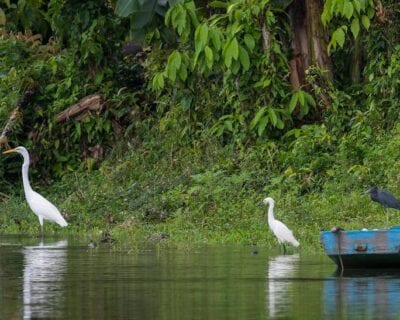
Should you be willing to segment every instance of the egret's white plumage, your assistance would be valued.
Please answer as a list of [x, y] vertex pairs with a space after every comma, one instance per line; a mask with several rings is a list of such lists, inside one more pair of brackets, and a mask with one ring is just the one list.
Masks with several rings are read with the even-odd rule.
[[51, 202], [46, 199], [41, 195], [33, 190], [30, 185], [28, 173], [30, 161], [29, 154], [27, 150], [24, 147], [20, 146], [19, 147], [2, 152], [5, 154], [16, 152], [22, 155], [24, 160], [22, 167], [22, 171], [23, 185], [26, 199], [30, 208], [38, 217], [41, 228], [41, 233], [43, 236], [43, 220], [49, 220], [57, 223], [62, 227], [67, 226], [67, 223], [59, 211]]
[[272, 198], [268, 197], [263, 200], [263, 204], [269, 205], [268, 212], [268, 224], [271, 230], [276, 237], [279, 243], [285, 245], [283, 244], [288, 243], [296, 247], [300, 246], [298, 241], [297, 241], [293, 235], [292, 231], [284, 224], [280, 221], [275, 219], [273, 213], [275, 202]]

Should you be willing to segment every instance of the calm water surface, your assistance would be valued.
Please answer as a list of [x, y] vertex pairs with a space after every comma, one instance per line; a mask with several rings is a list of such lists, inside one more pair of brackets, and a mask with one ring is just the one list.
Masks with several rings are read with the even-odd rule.
[[278, 251], [268, 252], [262, 248], [258, 248], [258, 254], [252, 254], [253, 248], [248, 246], [228, 247], [207, 247], [188, 250], [174, 250], [156, 246], [144, 248], [135, 253], [115, 252], [109, 245], [101, 245], [94, 249], [88, 248], [87, 244], [71, 239], [52, 240], [47, 238], [44, 243], [30, 238], [0, 236], [0, 319], [400, 319], [400, 274], [388, 273], [335, 275], [335, 267], [332, 262], [323, 256], [311, 256], [302, 254], [282, 255]]

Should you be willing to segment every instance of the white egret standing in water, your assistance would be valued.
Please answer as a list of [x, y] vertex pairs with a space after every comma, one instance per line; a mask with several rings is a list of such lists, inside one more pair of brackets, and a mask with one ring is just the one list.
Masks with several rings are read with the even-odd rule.
[[269, 205], [268, 214], [268, 224], [271, 230], [276, 237], [279, 243], [283, 245], [284, 253], [286, 253], [285, 242], [297, 247], [299, 246], [299, 242], [295, 238], [291, 230], [284, 224], [280, 221], [275, 219], [273, 213], [275, 202], [271, 197], [268, 197], [263, 200], [263, 204]]
[[22, 167], [22, 173], [23, 185], [26, 199], [30, 208], [38, 217], [41, 229], [41, 235], [43, 238], [43, 221], [44, 219], [52, 221], [57, 223], [62, 227], [67, 226], [67, 223], [57, 208], [50, 202], [38, 193], [31, 188], [28, 175], [28, 171], [30, 162], [29, 153], [24, 147], [20, 146], [19, 147], [2, 152], [5, 154], [16, 152], [22, 155], [24, 160]]

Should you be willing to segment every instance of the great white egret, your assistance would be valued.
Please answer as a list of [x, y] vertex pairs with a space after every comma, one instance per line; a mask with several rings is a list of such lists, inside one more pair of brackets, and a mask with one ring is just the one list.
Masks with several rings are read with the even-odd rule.
[[379, 189], [375, 186], [373, 186], [364, 192], [370, 194], [370, 198], [374, 201], [379, 203], [385, 208], [386, 214], [386, 225], [388, 225], [388, 208], [392, 208], [400, 210], [400, 201], [394, 197], [391, 193], [383, 189]]
[[30, 161], [29, 153], [23, 146], [19, 146], [19, 147], [5, 151], [3, 154], [7, 154], [11, 153], [16, 152], [22, 155], [24, 160], [22, 167], [22, 173], [23, 185], [26, 199], [30, 208], [38, 217], [41, 229], [41, 235], [43, 238], [43, 221], [44, 219], [52, 221], [57, 223], [62, 227], [67, 226], [67, 223], [57, 208], [50, 202], [41, 195], [33, 190], [30, 185], [29, 179], [28, 172]]
[[280, 221], [275, 219], [273, 212], [275, 201], [270, 197], [268, 197], [263, 200], [263, 204], [269, 205], [268, 212], [268, 223], [269, 227], [273, 233], [276, 237], [279, 243], [283, 245], [284, 253], [286, 253], [285, 242], [297, 247], [299, 246], [299, 242], [295, 238], [291, 230], [284, 224]]

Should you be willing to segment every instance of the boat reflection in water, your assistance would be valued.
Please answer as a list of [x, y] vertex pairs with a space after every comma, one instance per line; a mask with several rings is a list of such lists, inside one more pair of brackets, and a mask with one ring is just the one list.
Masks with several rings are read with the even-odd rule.
[[346, 271], [341, 276], [339, 271], [332, 277], [326, 279], [324, 287], [324, 311], [327, 318], [346, 318], [350, 319], [352, 315], [356, 316], [361, 319], [398, 319], [400, 302], [400, 271], [382, 270], [354, 270]]
[[281, 255], [270, 259], [268, 265], [268, 272], [267, 281], [268, 293], [267, 295], [268, 299], [267, 304], [268, 308], [267, 313], [271, 319], [278, 314], [285, 314], [288, 307], [288, 301], [292, 301], [288, 295], [292, 292], [289, 288], [292, 284], [291, 277], [295, 276], [297, 270], [299, 259], [299, 254], [294, 255]]
[[24, 308], [23, 306], [24, 319], [43, 318], [56, 318], [62, 315], [62, 310], [57, 310], [58, 306], [63, 305], [63, 280], [67, 267], [67, 241], [63, 240], [50, 244], [43, 244], [43, 241], [36, 246], [26, 246], [23, 251], [24, 258], [23, 281], [23, 298]]

